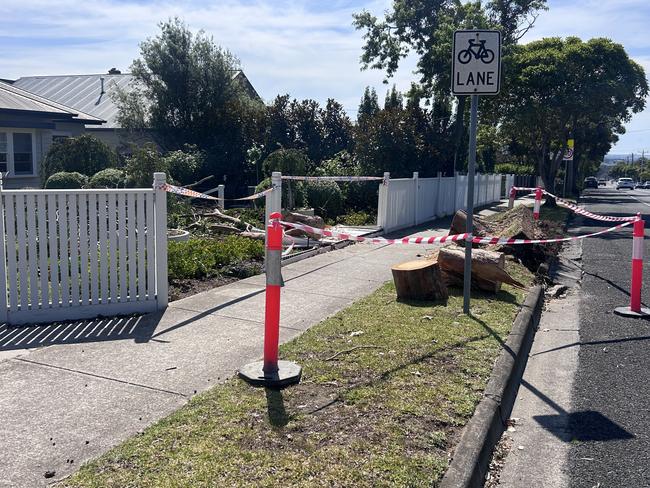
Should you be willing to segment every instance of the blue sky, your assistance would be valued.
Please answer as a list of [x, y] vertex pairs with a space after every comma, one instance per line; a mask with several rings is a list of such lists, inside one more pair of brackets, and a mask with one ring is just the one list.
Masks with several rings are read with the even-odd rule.
[[[192, 29], [203, 29], [240, 58], [243, 68], [262, 97], [269, 100], [279, 93], [289, 93], [296, 98], [313, 98], [322, 102], [331, 97], [338, 99], [353, 116], [365, 85], [375, 86], [383, 97], [382, 72], [360, 70], [359, 61], [362, 43], [361, 35], [351, 27], [351, 14], [365, 8], [378, 15], [389, 6], [390, 0], [95, 0], [3, 0], [0, 5], [3, 28], [0, 32], [0, 78], [14, 78], [27, 75], [101, 73], [114, 66], [126, 72], [131, 62], [138, 54], [138, 43], [148, 36], [155, 35], [158, 21], [174, 16], [182, 17]], [[650, 76], [650, 36], [646, 33], [650, 20], [650, 2], [646, 0], [549, 0], [549, 11], [541, 13], [535, 28], [525, 37], [527, 41], [550, 35], [576, 35], [583, 38], [603, 36], [622, 43], [633, 58], [644, 66]], [[650, 108], [633, 118], [613, 153], [650, 152]], [[409, 58], [392, 82], [405, 90], [417, 76], [413, 74], [414, 62]]]

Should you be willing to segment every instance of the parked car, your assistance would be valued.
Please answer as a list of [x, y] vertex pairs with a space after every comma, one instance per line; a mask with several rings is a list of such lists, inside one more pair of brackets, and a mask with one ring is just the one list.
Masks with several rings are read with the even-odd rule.
[[645, 182], [641, 181], [635, 183], [635, 189], [645, 189]]
[[634, 183], [632, 179], [633, 178], [627, 178], [623, 177], [625, 178], [620, 178], [617, 180], [616, 187], [617, 190], [622, 189], [634, 189]]
[[640, 182], [637, 186], [637, 188], [644, 189], [650, 189], [650, 181], [646, 181], [644, 182]]
[[588, 188], [598, 188], [598, 181], [594, 176], [585, 178], [583, 186], [585, 189]]
[[607, 180], [603, 178], [599, 179], [598, 180], [598, 186], [606, 186], [607, 182]]

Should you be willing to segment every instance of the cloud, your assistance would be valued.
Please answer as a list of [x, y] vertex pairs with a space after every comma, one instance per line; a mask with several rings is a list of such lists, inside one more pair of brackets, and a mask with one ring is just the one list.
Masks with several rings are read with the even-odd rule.
[[[174, 16], [180, 17], [194, 30], [202, 29], [218, 43], [238, 56], [247, 75], [262, 97], [269, 100], [279, 93], [288, 93], [299, 98], [313, 98], [321, 102], [331, 97], [341, 101], [350, 114], [354, 114], [365, 85], [373, 85], [382, 93], [383, 72], [361, 71], [359, 61], [363, 42], [360, 34], [352, 28], [352, 13], [366, 8], [379, 14], [389, 4], [389, 0], [344, 1], [336, 0], [324, 4], [307, 0], [227, 0], [218, 2], [194, 0], [167, 1], [101, 0], [90, 2], [61, 0], [53, 10], [49, 0], [11, 0], [0, 5], [0, 16], [3, 20], [2, 44], [12, 47], [2, 60], [0, 77], [10, 78], [28, 75], [103, 72], [114, 66], [125, 71], [139, 52], [138, 45], [145, 38], [156, 35], [158, 22]], [[401, 89], [406, 89], [418, 77], [413, 74], [413, 63], [409, 61], [392, 81]]]

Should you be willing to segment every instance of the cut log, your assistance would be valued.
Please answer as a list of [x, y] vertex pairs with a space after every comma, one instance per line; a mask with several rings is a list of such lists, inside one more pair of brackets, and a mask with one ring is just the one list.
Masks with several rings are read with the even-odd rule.
[[[450, 235], [458, 234], [462, 234], [466, 232], [467, 215], [464, 210], [458, 210], [453, 217], [450, 229]], [[489, 233], [488, 229], [482, 220], [478, 216], [474, 215], [473, 220], [473, 235], [481, 237], [487, 236]], [[464, 242], [459, 243], [464, 246]]]
[[418, 260], [403, 263], [396, 265], [391, 268], [398, 298], [405, 300], [424, 300], [428, 301], [435, 300], [446, 300], [448, 297], [448, 291], [438, 263], [434, 260]]
[[[495, 293], [499, 291], [502, 283], [506, 283], [521, 288], [526, 288], [522, 284], [510, 276], [505, 270], [505, 255], [498, 253], [481, 249], [473, 249], [472, 254], [472, 285], [479, 289]], [[437, 262], [444, 275], [444, 279], [448, 286], [463, 286], [465, 255], [465, 250], [452, 247], [443, 247], [438, 251]]]
[[[298, 223], [310, 226], [316, 228], [323, 229], [325, 226], [324, 220], [318, 216], [312, 216], [291, 212], [287, 212], [283, 214], [283, 219], [287, 222], [294, 223]], [[300, 235], [309, 237], [315, 240], [320, 240], [321, 236], [320, 234], [311, 233], [301, 230], [294, 234], [296, 235]]]

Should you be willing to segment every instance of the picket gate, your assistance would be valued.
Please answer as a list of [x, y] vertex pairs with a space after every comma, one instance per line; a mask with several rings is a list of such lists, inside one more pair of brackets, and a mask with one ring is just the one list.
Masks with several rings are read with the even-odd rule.
[[2, 190], [0, 181], [0, 283], [5, 283], [5, 292], [0, 294], [0, 323], [18, 324], [63, 321], [97, 317], [149, 312], [167, 307], [167, 268], [166, 193], [159, 187], [165, 180], [165, 173], [156, 173], [153, 188], [145, 189], [41, 190]]

